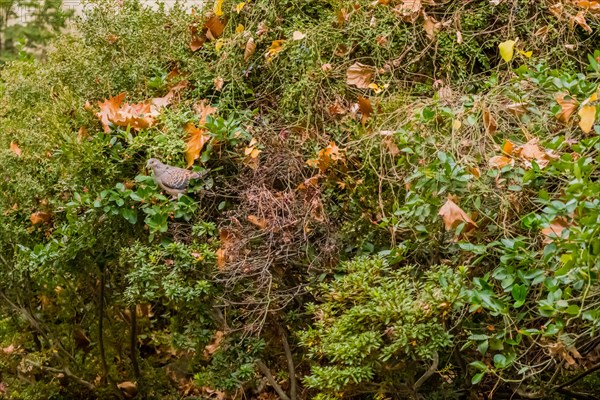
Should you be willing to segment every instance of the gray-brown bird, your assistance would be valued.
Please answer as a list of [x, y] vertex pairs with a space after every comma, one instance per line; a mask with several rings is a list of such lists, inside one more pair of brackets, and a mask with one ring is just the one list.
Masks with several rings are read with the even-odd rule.
[[154, 175], [154, 179], [159, 187], [172, 196], [177, 197], [183, 193], [184, 193], [188, 186], [190, 180], [201, 178], [200, 174], [185, 169], [164, 164], [156, 158], [152, 158], [148, 160], [146, 167], [152, 168]]

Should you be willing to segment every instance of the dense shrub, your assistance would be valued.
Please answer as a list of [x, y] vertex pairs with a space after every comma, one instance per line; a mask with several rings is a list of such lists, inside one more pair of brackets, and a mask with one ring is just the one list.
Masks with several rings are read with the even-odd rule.
[[[599, 52], [594, 53], [597, 21], [592, 13], [577, 19], [578, 5], [568, 3], [560, 11], [545, 2], [511, 1], [453, 1], [406, 10], [403, 1], [297, 1], [211, 2], [205, 10], [151, 8], [130, 0], [119, 2], [96, 0], [73, 32], [53, 40], [46, 61], [25, 59], [7, 64], [0, 74], [0, 276], [2, 389], [15, 399], [144, 397], [158, 398], [246, 396], [304, 398], [452, 398], [487, 395], [545, 398], [592, 390], [597, 363], [598, 285], [598, 106]], [[190, 135], [201, 134], [207, 142], [190, 169], [207, 174], [176, 200], [163, 195], [143, 166], [151, 156], [184, 168], [188, 164]], [[101, 103], [120, 94], [139, 108], [157, 99], [170, 104], [153, 112], [153, 125], [101, 124], [97, 115]], [[371, 86], [348, 84], [347, 72], [355, 63], [369, 74]], [[521, 37], [509, 63], [498, 55], [498, 44]]]

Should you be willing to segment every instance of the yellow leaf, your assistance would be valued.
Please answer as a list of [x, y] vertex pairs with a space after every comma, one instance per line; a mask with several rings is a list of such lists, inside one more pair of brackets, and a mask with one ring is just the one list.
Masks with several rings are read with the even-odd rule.
[[527, 51], [517, 50], [520, 54], [528, 58], [530, 58], [532, 56], [533, 52], [531, 51]]
[[457, 131], [461, 128], [462, 124], [460, 120], [456, 119], [453, 119], [452, 124], [452, 129], [453, 131]]
[[214, 11], [214, 13], [218, 16], [222, 16], [223, 14], [222, 7], [224, 0], [215, 0]]
[[218, 39], [215, 44], [215, 49], [217, 53], [218, 54], [219, 54], [224, 44], [224, 43], [223, 39]]
[[467, 232], [477, 227], [477, 224], [455, 203], [449, 198], [444, 205], [439, 210], [438, 214], [442, 219], [444, 223], [446, 230], [451, 231], [449, 230], [455, 229], [462, 223], [466, 224], [463, 232]]
[[235, 31], [236, 33], [240, 33], [244, 32], [245, 28], [243, 24], [238, 24]]
[[306, 36], [307, 35], [299, 31], [294, 31], [292, 37], [293, 40], [296, 41], [304, 39]]
[[586, 134], [590, 132], [594, 124], [596, 116], [596, 106], [592, 105], [583, 106], [579, 111], [578, 114], [580, 118], [579, 126], [582, 130]]
[[275, 57], [281, 52], [284, 50], [283, 43], [284, 45], [285, 40], [281, 39], [279, 40], [274, 40], [268, 50], [266, 55], [267, 59], [268, 62], [272, 60]]
[[238, 13], [238, 14], [242, 11], [246, 4], [246, 2], [241, 2], [236, 5], [236, 13]]
[[509, 62], [512, 60], [514, 53], [514, 47], [516, 43], [516, 40], [510, 40], [503, 42], [498, 45], [501, 57], [503, 58], [505, 62]]
[[356, 86], [357, 87], [363, 89], [369, 88], [373, 75], [375, 71], [374, 67], [363, 64], [357, 62], [348, 68], [347, 73], [347, 78], [346, 80], [347, 84]]

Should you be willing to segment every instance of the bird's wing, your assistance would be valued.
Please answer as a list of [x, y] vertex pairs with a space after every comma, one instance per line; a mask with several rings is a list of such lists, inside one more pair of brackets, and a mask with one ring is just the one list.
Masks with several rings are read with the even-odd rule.
[[187, 186], [190, 178], [190, 171], [181, 168], [173, 167], [168, 166], [165, 170], [160, 176], [161, 182], [164, 186], [170, 189], [180, 190], [184, 190]]

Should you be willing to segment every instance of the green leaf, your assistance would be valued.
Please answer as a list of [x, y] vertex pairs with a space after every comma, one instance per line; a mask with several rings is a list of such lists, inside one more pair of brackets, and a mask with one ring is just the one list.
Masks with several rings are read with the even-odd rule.
[[478, 384], [482, 379], [485, 375], [486, 373], [485, 371], [477, 374], [472, 377], [471, 382], [474, 385]]
[[475, 361], [468, 364], [470, 365], [477, 369], [481, 371], [487, 371], [488, 369], [487, 365], [480, 361]]
[[508, 364], [506, 356], [505, 356], [502, 354], [496, 354], [493, 359], [494, 361], [494, 366], [501, 369], [506, 367]]
[[518, 308], [522, 306], [525, 302], [527, 295], [527, 287], [523, 285], [516, 284], [514, 285], [513, 285], [511, 293], [513, 298], [516, 302], [512, 305], [516, 308]]

